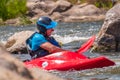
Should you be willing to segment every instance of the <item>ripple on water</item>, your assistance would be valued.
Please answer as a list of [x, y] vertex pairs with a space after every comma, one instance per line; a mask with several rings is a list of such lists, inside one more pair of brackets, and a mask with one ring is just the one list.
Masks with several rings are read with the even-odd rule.
[[98, 68], [90, 69], [79, 71], [74, 70], [66, 71], [55, 71], [53, 70], [49, 71], [49, 72], [61, 77], [70, 80], [68, 79], [73, 80], [119, 80], [120, 78], [119, 74], [120, 76], [120, 66], [109, 66], [111, 67]]

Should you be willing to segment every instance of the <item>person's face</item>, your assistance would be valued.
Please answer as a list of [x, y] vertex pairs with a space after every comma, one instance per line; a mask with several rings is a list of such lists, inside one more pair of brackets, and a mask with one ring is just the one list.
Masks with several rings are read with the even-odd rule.
[[50, 36], [54, 30], [55, 29], [48, 29], [46, 32], [47, 36]]

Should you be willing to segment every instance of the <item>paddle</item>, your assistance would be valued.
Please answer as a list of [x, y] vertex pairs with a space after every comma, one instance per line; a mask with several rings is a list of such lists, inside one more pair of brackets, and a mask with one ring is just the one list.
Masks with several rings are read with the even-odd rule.
[[80, 54], [85, 52], [86, 51], [91, 47], [95, 40], [95, 36], [92, 36], [89, 40], [80, 47], [76, 52], [77, 53], [79, 53]]

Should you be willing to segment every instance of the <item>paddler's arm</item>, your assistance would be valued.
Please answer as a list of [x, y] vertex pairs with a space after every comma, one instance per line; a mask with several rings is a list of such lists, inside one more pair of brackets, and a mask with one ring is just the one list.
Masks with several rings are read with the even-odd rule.
[[40, 47], [46, 50], [50, 53], [60, 52], [65, 51], [67, 51], [63, 49], [53, 45], [54, 44], [48, 43], [50, 42], [45, 42], [43, 45], [42, 43]]

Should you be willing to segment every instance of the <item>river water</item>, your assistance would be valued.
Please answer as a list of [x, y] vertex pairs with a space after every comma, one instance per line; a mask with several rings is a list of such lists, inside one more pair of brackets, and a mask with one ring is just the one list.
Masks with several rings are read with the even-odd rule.
[[[58, 23], [58, 26], [55, 30], [53, 34], [53, 35], [58, 41], [62, 42], [63, 47], [62, 48], [73, 51], [76, 51], [80, 46], [81, 45], [86, 41], [93, 35], [97, 35], [103, 23], [104, 22], [100, 21], [98, 22], [89, 22], [73, 23]], [[78, 71], [73, 70], [69, 71], [48, 71], [48, 72], [56, 75], [62, 78], [64, 78], [68, 80], [120, 80], [120, 57], [119, 53], [111, 52], [113, 53], [93, 53], [89, 50], [83, 54], [87, 55], [86, 56], [92, 57], [101, 56], [99, 55], [105, 56], [110, 59], [114, 61], [115, 61], [116, 65], [114, 66], [107, 67], [94, 69], [90, 69], [86, 70]], [[28, 25], [26, 26], [19, 26], [15, 27], [11, 26], [1, 26], [0, 29], [0, 40], [1, 42], [5, 42], [8, 38], [16, 32], [24, 31], [28, 30], [35, 31], [35, 25]], [[14, 55], [20, 58], [21, 60], [30, 58], [28, 54], [17, 54], [19, 55]]]

